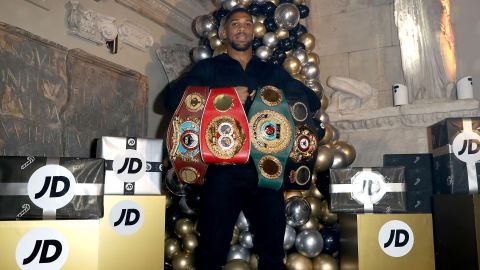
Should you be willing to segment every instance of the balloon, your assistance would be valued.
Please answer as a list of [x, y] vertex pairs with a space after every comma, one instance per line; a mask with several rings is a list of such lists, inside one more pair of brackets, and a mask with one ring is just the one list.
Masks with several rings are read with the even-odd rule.
[[303, 34], [307, 33], [307, 30], [305, 26], [299, 23], [296, 27], [290, 30], [289, 31], [290, 36], [296, 39], [302, 35]]
[[316, 257], [312, 260], [313, 264], [313, 270], [338, 270], [340, 269], [337, 261], [331, 255], [325, 254], [320, 254], [320, 255]]
[[295, 242], [295, 246], [298, 252], [303, 255], [307, 257], [312, 258], [320, 254], [323, 248], [323, 240], [322, 236], [319, 231], [311, 229], [307, 229], [300, 232], [297, 236]]
[[332, 131], [333, 131], [332, 134], [332, 141], [338, 141], [339, 137], [339, 131], [335, 126], [331, 125]]
[[249, 262], [250, 258], [250, 250], [241, 246], [242, 245], [233, 245], [232, 247], [231, 245], [229, 252], [227, 256], [227, 261], [236, 260], [234, 259], [239, 259], [244, 261]]
[[[310, 185], [310, 187], [308, 190], [302, 191], [302, 195], [305, 197], [307, 197], [311, 196], [321, 200], [324, 196], [323, 195], [317, 188], [315, 185]], [[313, 174], [312, 175], [312, 183], [315, 184], [317, 177], [315, 173]], [[313, 212], [313, 209], [312, 210]]]
[[286, 58], [287, 57], [285, 52], [279, 48], [278, 48], [273, 52], [272, 57], [276, 59], [281, 63], [283, 64], [283, 63]]
[[323, 95], [321, 99], [321, 108], [322, 110], [326, 110], [329, 104], [329, 101], [328, 97], [325, 96], [327, 95]]
[[272, 17], [274, 14], [277, 7], [274, 3], [270, 2], [266, 2], [264, 6], [263, 7], [264, 12], [267, 17]]
[[281, 49], [287, 52], [288, 51], [290, 51], [293, 47], [293, 42], [289, 39], [291, 38], [286, 38], [281, 40], [280, 40], [278, 44]]
[[314, 79], [312, 80], [307, 80], [306, 82], [306, 86], [313, 90], [317, 95], [320, 99], [323, 95], [323, 93], [324, 89], [320, 81]]
[[320, 232], [322, 236], [324, 243], [323, 253], [332, 254], [338, 251], [339, 249], [339, 237], [338, 232], [332, 229], [328, 228], [323, 228]]
[[212, 15], [215, 17], [216, 21], [217, 27], [219, 26], [222, 19], [223, 18], [227, 15], [229, 11], [225, 9], [221, 8], [213, 12]]
[[[329, 170], [324, 170], [326, 171], [318, 172], [317, 175], [317, 180], [315, 184], [315, 185], [320, 192], [325, 195], [326, 199], [329, 199], [330, 193], [329, 194], [330, 178], [330, 174]], [[323, 208], [322, 210], [322, 214], [321, 216], [325, 214]], [[321, 205], [321, 209], [323, 206], [323, 202]]]
[[252, 42], [252, 48], [254, 51], [259, 47], [262, 45], [262, 40], [257, 38], [254, 38]]
[[271, 57], [272, 53], [272, 49], [266, 46], [261, 46], [256, 49], [255, 53], [257, 57], [264, 61], [266, 61]]
[[303, 18], [301, 19], [308, 17], [310, 11], [308, 7], [309, 6], [303, 5], [298, 5], [297, 7], [299, 11], [300, 18]]
[[177, 221], [175, 225], [175, 233], [181, 238], [182, 238], [188, 234], [192, 233], [194, 232], [193, 225], [192, 221], [190, 219], [186, 218], [182, 218]]
[[297, 74], [292, 75], [293, 78], [302, 82], [306, 79], [305, 78], [302, 74], [299, 73]]
[[316, 79], [319, 75], [320, 74], [319, 67], [316, 65], [312, 63], [308, 63], [308, 61], [302, 68], [302, 73], [306, 78], [308, 80], [312, 80]]
[[283, 3], [285, 4], [281, 4], [275, 9], [274, 16], [276, 24], [281, 28], [288, 30], [292, 29], [298, 24], [300, 17], [299, 11], [296, 5], [289, 3]]
[[190, 234], [186, 234], [183, 238], [182, 246], [185, 251], [189, 253], [192, 253], [198, 245], [198, 243], [197, 236], [193, 233], [188, 233]]
[[356, 157], [356, 151], [354, 147], [346, 142], [342, 141], [336, 141], [334, 145], [335, 149], [337, 149], [344, 153], [346, 157], [346, 166], [347, 166], [351, 165], [354, 161]]
[[298, 40], [299, 42], [304, 44], [307, 51], [308, 52], [312, 52], [315, 47], [315, 38], [312, 34], [308, 33], [305, 33], [300, 36], [299, 36]]
[[[317, 115], [315, 115], [319, 118], [318, 119], [324, 123], [329, 123], [329, 117], [327, 113], [325, 111], [321, 110], [322, 111], [318, 111]], [[332, 138], [333, 136], [333, 130], [332, 132]]]
[[288, 270], [311, 270], [314, 268], [310, 259], [300, 254], [295, 252], [288, 255], [287, 258], [286, 266]]
[[267, 2], [267, 0], [254, 0], [255, 2], [259, 4], [263, 4]]
[[252, 270], [258, 270], [258, 256], [255, 254], [251, 254], [250, 258], [250, 262], [249, 263]]
[[165, 240], [165, 247], [164, 245], [165, 252], [165, 258], [167, 261], [171, 261], [173, 256], [173, 255], [181, 250], [180, 245], [180, 240], [174, 237], [172, 237]]
[[318, 65], [320, 64], [320, 62], [318, 54], [314, 53], [315, 52], [312, 52], [308, 53], [308, 60], [306, 60], [310, 63], [312, 63]]
[[238, 1], [239, 5], [240, 5], [244, 8], [247, 8], [252, 2], [252, 0], [240, 0]]
[[301, 63], [297, 58], [293, 57], [288, 57], [284, 60], [283, 65], [283, 67], [288, 73], [292, 75], [297, 74], [300, 72], [301, 68]]
[[209, 49], [205, 46], [198, 46], [200, 47], [195, 47], [192, 51], [192, 60], [195, 62], [197, 62], [204, 59], [209, 58], [211, 57], [211, 53]]
[[279, 3], [279, 0], [269, 0], [269, 2], [271, 2], [275, 4], [276, 5], [280, 4]]
[[212, 49], [215, 49], [223, 44], [223, 43], [218, 36], [214, 36], [210, 38], [209, 39], [209, 44]]
[[278, 40], [274, 32], [268, 32], [264, 34], [263, 39], [263, 44], [267, 46], [268, 47], [272, 48], [276, 46], [278, 42]]
[[296, 237], [296, 232], [294, 228], [292, 226], [288, 225], [286, 225], [286, 228], [284, 238], [284, 245], [283, 243], [284, 250], [288, 250], [294, 246]]
[[316, 172], [318, 172], [325, 171], [329, 169], [333, 163], [333, 154], [332, 150], [325, 146], [322, 145], [318, 147], [318, 152], [314, 167]]
[[287, 224], [293, 227], [303, 226], [308, 220], [310, 216], [311, 210], [309, 203], [303, 198], [299, 197], [293, 197], [286, 200], [285, 212]]
[[333, 134], [333, 132], [331, 127], [332, 126], [328, 124], [324, 124], [325, 128], [325, 134], [323, 138], [319, 141], [319, 144], [325, 144], [330, 142], [332, 138]]
[[257, 15], [259, 16], [254, 16], [253, 19], [254, 24], [255, 22], [259, 22], [263, 24], [264, 20], [265, 22], [266, 16], [262, 15]]
[[263, 22], [268, 32], [274, 32], [278, 27], [276, 23], [274, 18], [272, 17], [267, 17], [264, 22]]
[[218, 30], [216, 29], [214, 29], [210, 31], [207, 33], [207, 38], [210, 39], [213, 37], [218, 37]]
[[267, 31], [265, 26], [263, 23], [256, 21], [253, 26], [254, 37], [257, 38], [263, 38], [263, 37]]
[[300, 197], [302, 197], [302, 195], [301, 191], [295, 190], [289, 190], [284, 192], [284, 199], [286, 202], [289, 198], [297, 196]]
[[251, 269], [249, 263], [245, 262], [244, 260], [236, 259], [228, 262], [227, 263], [223, 268], [223, 270], [249, 270]]
[[253, 234], [247, 230], [241, 232], [239, 237], [239, 241], [240, 245], [248, 249], [252, 248], [253, 246]]
[[194, 26], [196, 34], [201, 37], [207, 37], [207, 34], [211, 31], [216, 28], [216, 20], [213, 16], [209, 15], [199, 15], [194, 21]]
[[234, 245], [238, 242], [240, 233], [240, 229], [236, 226], [234, 226], [234, 228], [231, 243], [230, 241], [230, 245]]
[[172, 260], [172, 265], [173, 269], [178, 270], [191, 270], [194, 266], [194, 255], [190, 253], [180, 251], [173, 255]]
[[187, 215], [191, 216], [196, 214], [196, 212], [191, 208], [187, 205], [186, 201], [186, 197], [184, 196], [180, 198], [179, 205], [179, 209], [184, 213]]
[[328, 207], [328, 202], [325, 200], [321, 202], [321, 206], [320, 207], [322, 212], [320, 221], [325, 224], [328, 225], [335, 225], [338, 219], [337, 214], [331, 213]]
[[293, 3], [297, 5], [301, 5], [305, 4], [305, 0], [293, 0]]
[[225, 45], [226, 44], [223, 44], [221, 45], [216, 48], [215, 49], [213, 53], [213, 56], [215, 56], [219, 55], [223, 53], [226, 53], [227, 49]]
[[182, 218], [182, 214], [178, 206], [175, 205], [166, 209], [166, 225], [167, 229], [174, 229], [175, 227], [176, 222], [181, 218]]
[[320, 209], [321, 204], [321, 200], [317, 198], [312, 196], [309, 196], [305, 198], [308, 202], [311, 208], [311, 216], [313, 216], [319, 218], [320, 218], [321, 214], [321, 207]]
[[200, 187], [189, 185], [188, 191], [185, 198], [186, 200], [186, 205], [191, 209], [195, 211], [198, 211], [200, 207], [201, 197], [201, 191]]
[[239, 5], [239, 1], [237, 0], [224, 0], [222, 4], [222, 6], [223, 8], [228, 10], [232, 10], [237, 6]]
[[261, 7], [257, 3], [253, 3], [249, 5], [248, 9], [247, 9], [249, 13], [253, 16], [257, 16], [260, 15], [261, 11]]
[[236, 225], [239, 229], [241, 231], [248, 230], [249, 224], [242, 210], [239, 215], [237, 219]]
[[314, 124], [317, 129], [317, 136], [320, 141], [325, 135], [326, 131], [326, 129], [325, 124], [320, 120], [316, 118], [313, 118], [313, 120]]
[[306, 64], [308, 59], [308, 55], [306, 51], [302, 49], [295, 49], [293, 52], [292, 56], [297, 58], [301, 63], [302, 66]]
[[289, 33], [288, 31], [284, 29], [278, 28], [275, 32], [275, 33], [277, 37], [277, 39], [281, 40], [289, 37]]
[[346, 168], [348, 163], [348, 159], [345, 153], [338, 149], [333, 149], [334, 160], [332, 165], [331, 168], [333, 169], [337, 169]]
[[320, 223], [318, 218], [311, 216], [309, 220], [305, 224], [300, 227], [299, 228], [300, 231], [311, 229], [312, 230], [318, 230], [318, 227]]

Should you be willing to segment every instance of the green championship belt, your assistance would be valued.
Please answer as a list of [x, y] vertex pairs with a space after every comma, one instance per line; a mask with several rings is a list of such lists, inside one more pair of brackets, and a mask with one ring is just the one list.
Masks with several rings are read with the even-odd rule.
[[259, 177], [259, 186], [278, 190], [282, 186], [286, 162], [292, 149], [295, 129], [293, 119], [283, 92], [279, 89], [273, 86], [265, 86], [258, 91], [248, 114], [251, 144], [251, 156], [255, 163]]

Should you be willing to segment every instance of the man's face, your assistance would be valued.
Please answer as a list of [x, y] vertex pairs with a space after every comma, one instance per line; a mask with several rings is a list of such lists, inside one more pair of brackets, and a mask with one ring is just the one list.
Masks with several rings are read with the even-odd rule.
[[234, 49], [238, 51], [245, 51], [251, 48], [253, 37], [253, 24], [251, 16], [248, 14], [243, 12], [239, 12], [232, 15], [226, 23], [225, 28], [226, 39], [228, 44]]

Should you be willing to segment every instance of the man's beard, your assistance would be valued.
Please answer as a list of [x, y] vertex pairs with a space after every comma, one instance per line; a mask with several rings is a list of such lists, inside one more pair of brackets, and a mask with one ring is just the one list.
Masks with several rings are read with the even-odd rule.
[[232, 48], [238, 51], [246, 51], [250, 49], [252, 45], [252, 41], [250, 41], [247, 43], [243, 44], [239, 44], [233, 41], [231, 43]]

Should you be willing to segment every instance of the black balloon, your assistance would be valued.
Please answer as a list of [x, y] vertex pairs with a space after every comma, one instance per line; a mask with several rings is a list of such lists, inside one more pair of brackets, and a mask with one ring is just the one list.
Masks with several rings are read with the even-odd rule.
[[257, 3], [253, 3], [248, 7], [248, 11], [251, 15], [256, 16], [261, 15], [262, 11], [262, 7], [258, 4]]
[[317, 129], [317, 134], [318, 140], [320, 140], [325, 136], [326, 130], [325, 126], [322, 121], [316, 118], [313, 118], [313, 120], [314, 124]]
[[289, 38], [285, 38], [287, 39], [280, 40], [278, 44], [279, 47], [284, 51], [288, 51], [292, 49], [294, 44], [293, 43]]
[[276, 7], [277, 6], [273, 3], [271, 2], [267, 2], [263, 5], [263, 9], [265, 16], [270, 17], [272, 17], [274, 14]]
[[256, 38], [252, 41], [252, 45], [253, 51], [254, 51], [263, 44], [263, 43], [262, 39]]
[[197, 212], [200, 208], [201, 196], [201, 188], [197, 186], [190, 186], [189, 190], [187, 192], [186, 198], [186, 202], [187, 206]]
[[330, 255], [334, 253], [339, 250], [339, 240], [338, 233], [336, 230], [326, 227], [322, 229], [321, 228], [320, 232], [322, 236], [324, 244], [322, 252], [325, 253], [330, 254]]
[[280, 63], [281, 64], [282, 64], [286, 57], [287, 57], [285, 51], [281, 50], [283, 49], [277, 48], [273, 53], [272, 58], [277, 59]]
[[179, 206], [172, 206], [166, 209], [166, 225], [167, 229], [172, 230], [174, 230], [176, 222], [183, 217], [183, 215], [178, 207]]
[[305, 48], [306, 48], [304, 44], [299, 42], [295, 42], [294, 50], [295, 49], [301, 49], [305, 50]]
[[307, 28], [303, 25], [299, 23], [296, 27], [288, 31], [290, 36], [294, 36], [296, 38], [300, 37], [302, 34], [307, 33]]
[[216, 20], [217, 29], [219, 27], [221, 19], [228, 14], [229, 11], [225, 9], [221, 8], [212, 13], [212, 15]]
[[330, 200], [329, 185], [330, 187], [330, 171], [328, 170], [324, 170], [326, 171], [317, 172], [317, 181], [316, 179], [315, 185], [320, 192], [321, 194], [325, 196], [326, 200]]
[[300, 17], [301, 19], [306, 18], [309, 14], [310, 10], [309, 10], [308, 6], [304, 5], [298, 5], [297, 7], [299, 11]]
[[274, 32], [278, 27], [275, 21], [274, 17], [267, 17], [264, 21], [265, 28], [266, 28], [268, 32]]
[[288, 3], [293, 3], [293, 0], [280, 0], [279, 3], [279, 4]]

